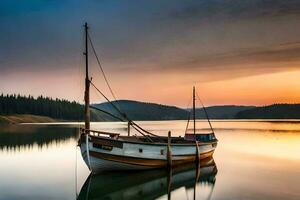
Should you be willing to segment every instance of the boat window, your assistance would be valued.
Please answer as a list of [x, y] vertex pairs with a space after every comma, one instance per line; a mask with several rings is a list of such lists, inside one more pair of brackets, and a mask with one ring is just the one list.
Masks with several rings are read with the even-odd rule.
[[143, 151], [143, 149], [140, 148], [139, 151], [141, 154]]
[[163, 155], [164, 154], [164, 150], [162, 149], [161, 148], [160, 154]]
[[106, 150], [111, 151], [113, 147], [111, 146], [104, 145], [95, 143], [93, 143], [93, 147], [96, 148]]

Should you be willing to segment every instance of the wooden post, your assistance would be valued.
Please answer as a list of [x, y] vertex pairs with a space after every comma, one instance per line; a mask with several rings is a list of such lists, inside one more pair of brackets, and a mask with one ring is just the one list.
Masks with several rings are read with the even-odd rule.
[[88, 164], [88, 168], [91, 170], [90, 158], [89, 151], [89, 134], [85, 134], [85, 136], [86, 142], [85, 140], [86, 144], [86, 151]]
[[196, 132], [196, 120], [195, 105], [195, 87], [193, 87], [193, 126], [195, 138], [196, 140], [196, 134], [195, 136]]
[[195, 154], [196, 158], [195, 159], [196, 163], [200, 165], [200, 159], [201, 161], [200, 155], [199, 146], [198, 145], [198, 141], [195, 141], [196, 152], [196, 156]]
[[88, 66], [88, 26], [86, 22], [84, 26], [85, 30], [85, 53], [84, 51], [85, 59], [85, 69], [86, 73], [85, 80], [85, 92], [84, 96], [85, 102], [85, 124], [86, 134], [89, 134], [90, 126], [90, 110], [89, 106], [90, 102], [90, 93], [89, 95], [90, 85], [89, 75]]
[[170, 168], [168, 172], [167, 180], [167, 184], [168, 188], [167, 187], [168, 200], [171, 200], [171, 196], [172, 186], [172, 168]]
[[88, 26], [86, 22], [84, 26], [85, 30], [85, 53], [84, 51], [85, 59], [85, 69], [86, 73], [85, 80], [85, 92], [84, 96], [85, 102], [85, 131], [86, 135], [85, 139], [86, 145], [86, 149], [88, 164], [89, 169], [91, 170], [90, 160], [89, 151], [89, 139], [90, 121], [90, 110], [89, 106], [90, 102], [90, 93], [89, 95], [90, 85], [89, 75], [88, 66]]
[[128, 136], [130, 136], [130, 130], [131, 122], [129, 120], [127, 129], [128, 131]]
[[[196, 167], [195, 181], [194, 188], [194, 199], [196, 199], [196, 187], [200, 177], [200, 161], [199, 156], [198, 159], [199, 161], [195, 163], [197, 164], [195, 165]], [[197, 147], [198, 145], [197, 144], [197, 140], [196, 143]], [[199, 150], [198, 151], [199, 153]]]
[[171, 144], [171, 131], [169, 131], [168, 133], [168, 137], [167, 152], [167, 167], [170, 169], [172, 166], [172, 159]]

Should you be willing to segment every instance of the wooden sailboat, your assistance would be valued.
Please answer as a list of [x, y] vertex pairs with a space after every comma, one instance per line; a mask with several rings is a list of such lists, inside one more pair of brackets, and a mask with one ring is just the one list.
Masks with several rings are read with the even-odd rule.
[[[137, 124], [131, 120], [123, 113], [111, 102], [114, 108], [121, 113], [123, 117], [128, 123], [129, 130], [131, 126], [142, 135], [140, 136], [131, 136], [129, 131], [127, 136], [116, 133], [107, 132], [92, 130], [90, 128], [90, 105], [89, 94], [90, 84], [96, 88], [100, 92], [91, 81], [89, 77], [88, 58], [88, 41], [91, 41], [88, 34], [88, 27], [86, 22], [85, 27], [85, 67], [86, 71], [85, 82], [85, 128], [81, 128], [81, 135], [79, 140], [79, 144], [84, 161], [92, 172], [95, 173], [102, 171], [121, 170], [140, 170], [158, 168], [171, 167], [185, 163], [198, 162], [203, 159], [211, 157], [213, 154], [218, 142], [215, 136], [213, 128], [211, 133], [202, 134], [197, 132], [196, 128], [195, 109], [195, 88], [193, 88], [193, 120], [194, 126], [193, 133], [185, 134], [185, 137], [171, 137], [171, 133], [169, 132], [168, 137], [164, 136], [159, 136], [150, 132], [145, 130]], [[102, 111], [116, 118], [113, 114]]]

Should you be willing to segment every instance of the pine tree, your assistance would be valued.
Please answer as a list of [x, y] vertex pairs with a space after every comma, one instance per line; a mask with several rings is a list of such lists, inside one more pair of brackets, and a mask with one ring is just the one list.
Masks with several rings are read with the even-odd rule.
[[36, 98], [30, 95], [28, 96], [23, 96], [19, 94], [17, 96], [16, 94], [10, 95], [5, 95], [2, 93], [0, 97], [0, 114], [4, 115], [17, 114], [24, 114], [41, 115], [46, 116], [57, 119], [74, 120], [79, 120], [83, 119], [84, 115], [83, 116], [84, 110], [84, 106], [74, 101], [70, 102], [70, 101], [58, 99], [59, 98], [53, 99], [48, 97], [44, 97], [41, 95]]

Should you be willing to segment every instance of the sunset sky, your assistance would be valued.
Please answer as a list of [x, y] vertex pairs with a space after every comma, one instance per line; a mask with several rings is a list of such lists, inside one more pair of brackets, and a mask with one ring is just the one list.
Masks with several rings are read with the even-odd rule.
[[[83, 98], [84, 48], [83, 23], [87, 21], [90, 26], [90, 33], [112, 87], [118, 99], [129, 99], [175, 105], [182, 107], [187, 106], [194, 84], [206, 105], [223, 105], [227, 104], [248, 105], [263, 105], [275, 103], [300, 103], [300, 0], [294, 0], [162, 0], [142, 0], [122, 1], [100, 0], [0, 0], [0, 93], [14, 93], [40, 95], [63, 98], [82, 102]], [[91, 54], [91, 75], [95, 83], [110, 96], [94, 59]], [[104, 101], [92, 90], [92, 102]]]

